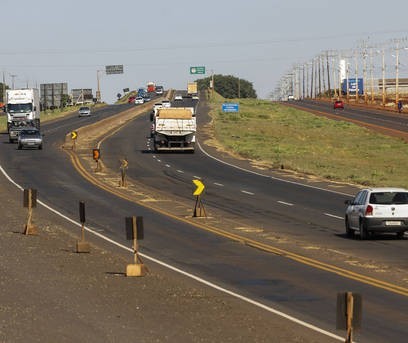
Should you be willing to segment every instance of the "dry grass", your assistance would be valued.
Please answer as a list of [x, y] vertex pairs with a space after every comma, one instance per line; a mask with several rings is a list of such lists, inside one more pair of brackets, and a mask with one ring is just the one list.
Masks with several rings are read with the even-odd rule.
[[240, 103], [240, 113], [222, 113], [221, 106], [224, 99], [217, 97], [212, 100], [212, 109], [211, 114], [214, 121], [214, 138], [228, 150], [242, 157], [251, 159], [274, 168], [284, 168], [298, 172], [315, 175], [331, 180], [349, 182], [362, 185], [383, 186], [399, 186], [408, 187], [408, 145], [400, 139], [385, 136], [347, 122], [330, 120], [308, 113], [267, 101], [248, 99], [234, 100]]

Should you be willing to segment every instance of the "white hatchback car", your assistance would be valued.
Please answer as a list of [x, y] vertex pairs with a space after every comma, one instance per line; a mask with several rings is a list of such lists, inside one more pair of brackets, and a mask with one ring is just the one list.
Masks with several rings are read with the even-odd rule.
[[345, 220], [346, 234], [350, 237], [354, 236], [355, 231], [359, 232], [360, 239], [366, 239], [370, 234], [375, 232], [382, 233], [396, 233], [398, 238], [403, 238], [405, 231], [408, 231], [408, 190], [401, 188], [369, 188], [360, 190], [353, 200], [346, 200], [345, 203], [347, 206], [345, 214]]
[[171, 102], [168, 100], [163, 100], [162, 102], [162, 106], [163, 108], [167, 108], [171, 107]]
[[174, 100], [177, 101], [182, 101], [183, 99], [182, 95], [178, 94], [176, 96], [175, 94]]
[[81, 117], [85, 116], [89, 116], [91, 115], [91, 111], [90, 107], [86, 106], [82, 106], [82, 108], [81, 106], [78, 112], [78, 116]]

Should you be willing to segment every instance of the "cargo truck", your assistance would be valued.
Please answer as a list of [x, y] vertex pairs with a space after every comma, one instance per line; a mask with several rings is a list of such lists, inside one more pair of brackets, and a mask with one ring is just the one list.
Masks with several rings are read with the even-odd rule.
[[5, 111], [7, 115], [7, 128], [9, 132], [11, 127], [16, 126], [20, 127], [24, 125], [30, 126], [34, 126], [40, 130], [40, 103], [39, 90], [34, 88], [31, 89], [18, 89], [6, 90], [6, 96]]
[[156, 86], [154, 82], [148, 82], [147, 85], [147, 92], [151, 93], [154, 92], [155, 92], [156, 88]]
[[189, 82], [187, 86], [187, 94], [191, 96], [196, 96], [198, 93], [198, 87], [197, 82]]
[[194, 152], [195, 146], [196, 120], [194, 113], [194, 108], [186, 107], [158, 108], [154, 120], [153, 133], [155, 149], [157, 151], [187, 151]]

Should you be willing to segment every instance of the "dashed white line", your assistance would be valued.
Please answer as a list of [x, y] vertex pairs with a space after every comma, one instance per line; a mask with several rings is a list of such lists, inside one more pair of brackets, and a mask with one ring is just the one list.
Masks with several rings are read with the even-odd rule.
[[157, 159], [157, 162], [161, 162], [161, 160], [159, 159]]
[[215, 181], [214, 185], [216, 185], [221, 187], [225, 186], [224, 185], [220, 183], [216, 183]]
[[344, 218], [339, 216], [328, 213], [324, 213], [324, 215], [338, 219], [339, 219], [343, 220]]
[[250, 195], [254, 195], [256, 194], [248, 191], [242, 190], [241, 191], [242, 193]]
[[193, 177], [197, 179], [201, 179], [201, 177], [193, 175]]
[[169, 164], [165, 164], [165, 167], [170, 168], [171, 166]]
[[177, 172], [182, 173], [183, 173], [185, 172], [181, 170], [177, 170]]
[[293, 206], [294, 204], [282, 201], [277, 201], [278, 203], [289, 206]]

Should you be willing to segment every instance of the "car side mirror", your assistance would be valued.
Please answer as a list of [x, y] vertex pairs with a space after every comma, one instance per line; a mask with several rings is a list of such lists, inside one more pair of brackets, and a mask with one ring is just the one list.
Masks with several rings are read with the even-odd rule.
[[347, 205], [352, 205], [353, 203], [353, 201], [351, 200], [346, 200], [343, 202]]

